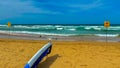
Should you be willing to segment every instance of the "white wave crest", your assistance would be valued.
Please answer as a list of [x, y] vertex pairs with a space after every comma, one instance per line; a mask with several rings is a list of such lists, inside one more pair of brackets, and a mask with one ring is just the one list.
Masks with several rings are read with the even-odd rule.
[[61, 28], [57, 28], [57, 30], [63, 30], [63, 28], [59, 27]]
[[18, 25], [14, 26], [14, 28], [32, 28], [30, 27], [21, 25]]
[[0, 27], [7, 27], [7, 25], [0, 25]]
[[77, 29], [66, 29], [68, 30], [75, 31]]
[[87, 30], [91, 29], [91, 27], [85, 27], [86, 31]]
[[36, 32], [24, 31], [11, 31], [11, 33], [19, 33], [28, 34], [32, 34], [45, 35], [50, 35], [63, 36], [73, 36], [77, 34], [63, 34], [51, 33], [40, 32]]
[[97, 28], [92, 28], [96, 30], [101, 30], [101, 28], [95, 27]]
[[106, 37], [106, 36], [109, 37], [118, 37], [120, 35], [118, 34], [106, 34], [108, 35], [104, 34], [95, 34], [95, 36]]

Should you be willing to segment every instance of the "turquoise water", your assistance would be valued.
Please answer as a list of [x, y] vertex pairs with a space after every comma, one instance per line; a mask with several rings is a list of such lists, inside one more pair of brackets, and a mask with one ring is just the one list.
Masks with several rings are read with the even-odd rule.
[[[19, 33], [34, 34], [48, 35], [52, 35], [67, 36], [71, 36], [86, 35], [92, 35], [101, 36], [105, 36], [106, 34], [106, 28], [103, 27], [105, 26], [99, 25], [90, 25], [92, 26], [84, 25], [12, 25], [9, 29], [9, 27], [6, 26], [8, 25], [0, 25], [0, 33], [6, 33], [10, 31], [12, 33]], [[120, 26], [112, 26], [107, 29], [108, 36], [119, 36], [120, 34]]]

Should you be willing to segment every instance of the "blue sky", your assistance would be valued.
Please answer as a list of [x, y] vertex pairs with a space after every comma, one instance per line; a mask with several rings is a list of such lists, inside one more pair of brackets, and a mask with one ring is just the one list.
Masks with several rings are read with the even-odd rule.
[[13, 23], [14, 24], [103, 24], [104, 21], [107, 20], [111, 22], [111, 24], [120, 24], [120, 8], [119, 10], [120, 4], [120, 0], [0, 0], [0, 22], [1, 24], [5, 24], [9, 21]]

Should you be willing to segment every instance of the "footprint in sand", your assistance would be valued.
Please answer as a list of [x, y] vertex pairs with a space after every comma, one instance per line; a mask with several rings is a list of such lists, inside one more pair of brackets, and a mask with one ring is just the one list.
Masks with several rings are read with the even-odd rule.
[[83, 68], [87, 68], [88, 65], [87, 64], [86, 64], [79, 65]]
[[20, 49], [20, 52], [24, 52], [25, 50], [24, 49]]

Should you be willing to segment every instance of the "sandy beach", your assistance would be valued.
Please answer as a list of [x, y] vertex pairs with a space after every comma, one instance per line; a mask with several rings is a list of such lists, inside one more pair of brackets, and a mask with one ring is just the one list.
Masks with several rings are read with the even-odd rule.
[[0, 0], [0, 68], [120, 68], [120, 0]]
[[[38, 66], [38, 68], [120, 68], [120, 42], [111, 42], [105, 43], [107, 42], [90, 41], [54, 41], [56, 40], [52, 41], [53, 45], [52, 52], [46, 57], [42, 60]], [[48, 42], [47, 40], [34, 40], [22, 39], [24, 40], [16, 39], [6, 39], [1, 38], [0, 41], [0, 64], [1, 68], [23, 68], [24, 66], [27, 62], [42, 46]]]

